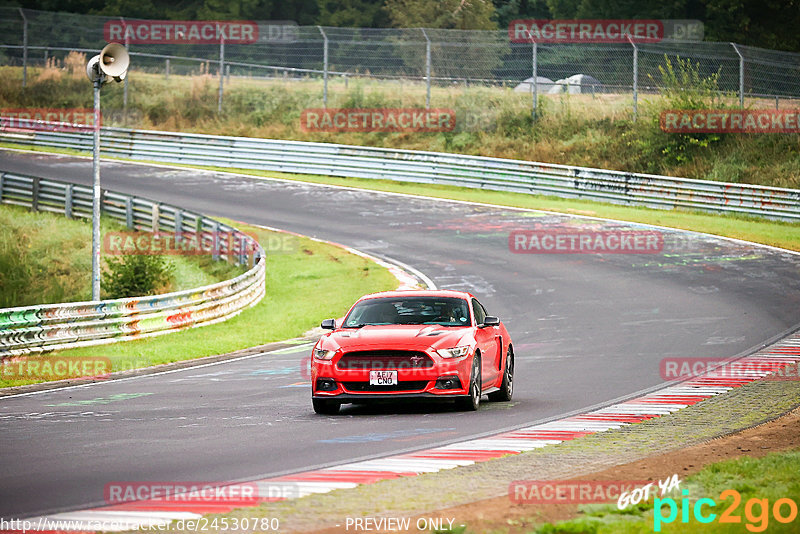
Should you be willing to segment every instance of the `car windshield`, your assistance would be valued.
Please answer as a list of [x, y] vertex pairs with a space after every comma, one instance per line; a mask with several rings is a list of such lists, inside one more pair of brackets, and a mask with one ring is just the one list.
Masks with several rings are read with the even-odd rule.
[[470, 322], [468, 303], [464, 299], [451, 297], [422, 297], [390, 298], [381, 298], [367, 299], [356, 304], [345, 319], [343, 326], [347, 328], [356, 328], [369, 325], [409, 324], [454, 326], [468, 326]]

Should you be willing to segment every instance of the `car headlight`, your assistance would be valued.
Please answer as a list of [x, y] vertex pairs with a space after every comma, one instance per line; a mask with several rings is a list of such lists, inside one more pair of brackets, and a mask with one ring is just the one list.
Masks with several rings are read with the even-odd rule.
[[463, 346], [446, 349], [438, 349], [437, 353], [444, 358], [460, 358], [466, 356], [470, 351], [471, 346]]
[[315, 348], [313, 352], [315, 359], [322, 360], [331, 360], [337, 351], [333, 350], [327, 350]]

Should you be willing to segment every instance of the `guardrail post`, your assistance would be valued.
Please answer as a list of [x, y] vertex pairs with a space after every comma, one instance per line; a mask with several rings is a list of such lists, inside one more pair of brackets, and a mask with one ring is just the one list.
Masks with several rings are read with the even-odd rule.
[[323, 108], [327, 108], [328, 94], [328, 72], [329, 50], [329, 42], [326, 34], [321, 26], [317, 26], [318, 30], [319, 30], [323, 37], [323, 104]]
[[32, 184], [32, 211], [38, 211], [39, 193], [40, 185], [40, 177], [33, 177]]
[[214, 261], [218, 261], [220, 258], [220, 242], [219, 238], [220, 224], [217, 222], [214, 223], [213, 232], [212, 259]]
[[27, 69], [28, 47], [28, 21], [22, 8], [19, 8], [19, 12], [22, 17], [23, 21], [23, 66], [22, 83], [22, 87], [25, 88], [27, 84]]
[[431, 42], [424, 28], [420, 28], [426, 41], [426, 109], [430, 109], [431, 80]]
[[744, 57], [741, 53], [738, 47], [735, 43], [731, 42], [731, 45], [739, 58], [739, 107], [743, 109], [744, 103]]
[[153, 203], [152, 207], [151, 226], [151, 232], [158, 232], [159, 228], [160, 220], [159, 222], [160, 214], [160, 209], [158, 203]]
[[183, 223], [183, 214], [182, 210], [178, 209], [175, 213], [174, 224], [174, 230], [175, 234], [176, 244], [181, 242], [181, 235]]
[[66, 186], [65, 197], [65, 216], [70, 219], [73, 218], [73, 209], [74, 187], [71, 183]]
[[129, 196], [126, 196], [126, 225], [128, 229], [134, 229], [133, 210], [133, 198]]
[[245, 264], [247, 260], [246, 259], [247, 253], [245, 247], [245, 236], [239, 236], [239, 245], [238, 264], [241, 265]]
[[5, 173], [0, 173], [0, 205], [3, 201], [4, 183], [5, 176]]
[[165, 60], [165, 80], [169, 81], [170, 71], [170, 59], [168, 58], [166, 59]]

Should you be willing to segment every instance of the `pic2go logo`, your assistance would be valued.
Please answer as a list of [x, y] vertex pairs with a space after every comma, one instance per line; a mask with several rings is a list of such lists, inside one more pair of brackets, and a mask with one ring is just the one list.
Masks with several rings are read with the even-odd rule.
[[[690, 511], [698, 523], [712, 523], [718, 516], [710, 510], [716, 508], [717, 504], [712, 498], [700, 498], [692, 506], [689, 502], [688, 490], [684, 488], [679, 511], [676, 501], [671, 498], [654, 498], [654, 532], [661, 532], [662, 525], [675, 522], [680, 511], [681, 516], [680, 523], [688, 524], [690, 520]], [[745, 527], [749, 532], [763, 532], [768, 528], [770, 513], [777, 522], [784, 524], [792, 523], [797, 517], [798, 513], [797, 503], [788, 498], [783, 498], [776, 500], [770, 509], [769, 499], [750, 498], [744, 505]], [[729, 489], [721, 492], [719, 497], [721, 501], [732, 499], [731, 503], [719, 516], [719, 523], [742, 524], [742, 517], [736, 512], [741, 502], [741, 494], [736, 490]], [[663, 514], [667, 507], [667, 515]]]

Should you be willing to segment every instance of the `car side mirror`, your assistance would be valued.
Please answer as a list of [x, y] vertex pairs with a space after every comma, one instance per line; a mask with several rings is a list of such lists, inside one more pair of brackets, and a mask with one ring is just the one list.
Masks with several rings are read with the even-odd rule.
[[331, 330], [335, 330], [336, 326], [336, 324], [335, 319], [326, 319], [321, 322], [321, 328], [324, 329]]
[[499, 318], [495, 316], [489, 316], [487, 315], [484, 319], [483, 325], [481, 326], [488, 327], [492, 327], [499, 326], [500, 322]]

